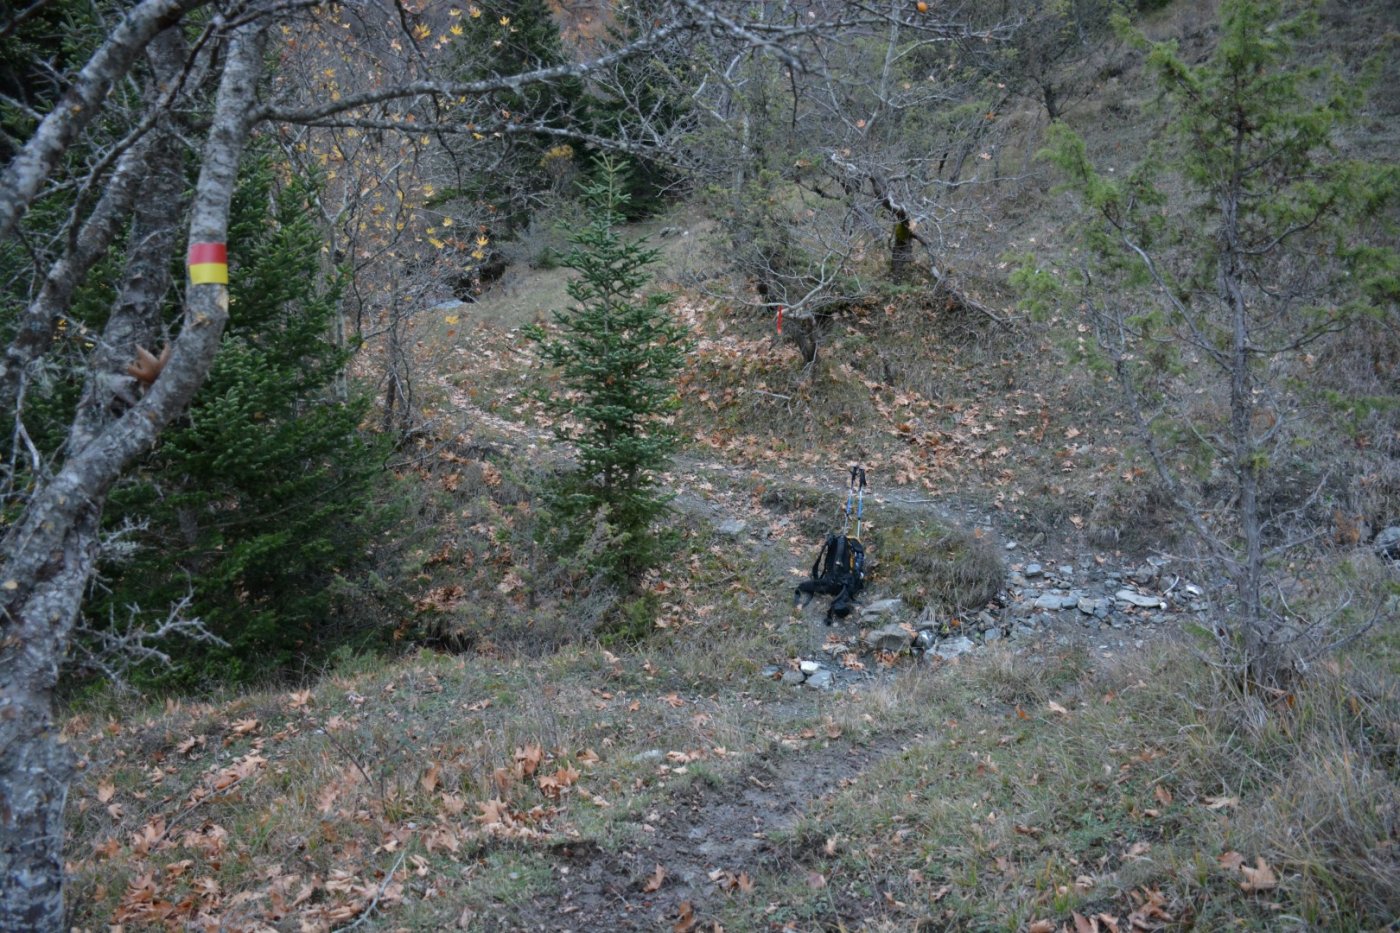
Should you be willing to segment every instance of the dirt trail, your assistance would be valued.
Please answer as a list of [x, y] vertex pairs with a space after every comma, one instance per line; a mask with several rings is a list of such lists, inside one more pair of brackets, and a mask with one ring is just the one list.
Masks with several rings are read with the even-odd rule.
[[[897, 737], [883, 736], [870, 745], [839, 741], [794, 752], [778, 747], [752, 758], [740, 772], [715, 785], [699, 779], [636, 822], [634, 840], [612, 853], [591, 842], [558, 845], [555, 871], [558, 894], [531, 899], [511, 914], [492, 918], [486, 930], [667, 930], [683, 915], [692, 915], [703, 930], [727, 898], [746, 896], [742, 886], [761, 873], [791, 873], [803, 857], [779, 837], [823, 798], [901, 747]], [[658, 865], [663, 873], [659, 886], [654, 884]]]

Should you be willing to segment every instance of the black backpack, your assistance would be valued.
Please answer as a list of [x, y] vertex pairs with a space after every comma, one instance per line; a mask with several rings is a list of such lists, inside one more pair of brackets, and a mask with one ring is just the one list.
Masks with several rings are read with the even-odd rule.
[[844, 618], [855, 609], [854, 598], [863, 587], [865, 579], [865, 549], [859, 539], [842, 534], [832, 534], [827, 537], [813, 565], [810, 579], [798, 584], [794, 591], [793, 607], [804, 606], [818, 593], [834, 597], [826, 615], [826, 624], [832, 624], [835, 618]]
[[859, 539], [843, 534], [829, 534], [812, 568], [812, 578], [837, 589], [844, 588], [852, 598], [862, 590], [865, 579], [865, 549]]

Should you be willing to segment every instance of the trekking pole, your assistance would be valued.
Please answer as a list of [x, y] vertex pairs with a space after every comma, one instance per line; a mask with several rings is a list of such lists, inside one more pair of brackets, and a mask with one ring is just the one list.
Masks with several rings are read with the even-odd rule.
[[857, 464], [851, 467], [850, 485], [847, 501], [847, 522], [849, 522], [851, 495], [854, 494], [856, 499], [856, 539], [860, 539], [863, 514], [863, 496], [867, 485], [865, 470]]

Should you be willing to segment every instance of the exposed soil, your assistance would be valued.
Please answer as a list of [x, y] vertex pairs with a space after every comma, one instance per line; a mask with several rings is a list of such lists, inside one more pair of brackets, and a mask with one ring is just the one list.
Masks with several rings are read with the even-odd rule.
[[[800, 869], [801, 854], [778, 838], [824, 797], [901, 747], [897, 738], [887, 736], [868, 746], [839, 740], [798, 751], [776, 748], [753, 758], [743, 770], [717, 785], [698, 780], [673, 797], [667, 808], [648, 811], [638, 822], [633, 840], [618, 852], [607, 852], [593, 842], [560, 845], [555, 851], [556, 895], [536, 897], [507, 914], [478, 918], [485, 930], [655, 930], [671, 928], [683, 914], [695, 917], [697, 930], [707, 928], [707, 919], [726, 898], [744, 896], [741, 877], [756, 877], [759, 872], [786, 872]], [[658, 887], [654, 882], [658, 865], [664, 874]]]

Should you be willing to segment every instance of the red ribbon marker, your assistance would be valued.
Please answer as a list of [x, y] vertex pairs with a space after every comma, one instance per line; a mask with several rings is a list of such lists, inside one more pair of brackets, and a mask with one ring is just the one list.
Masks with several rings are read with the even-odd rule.
[[189, 246], [188, 257], [189, 278], [192, 284], [228, 284], [227, 246], [223, 243], [194, 243]]
[[777, 310], [776, 325], [778, 334], [780, 335], [782, 331], [782, 321], [784, 308], [780, 305]]

